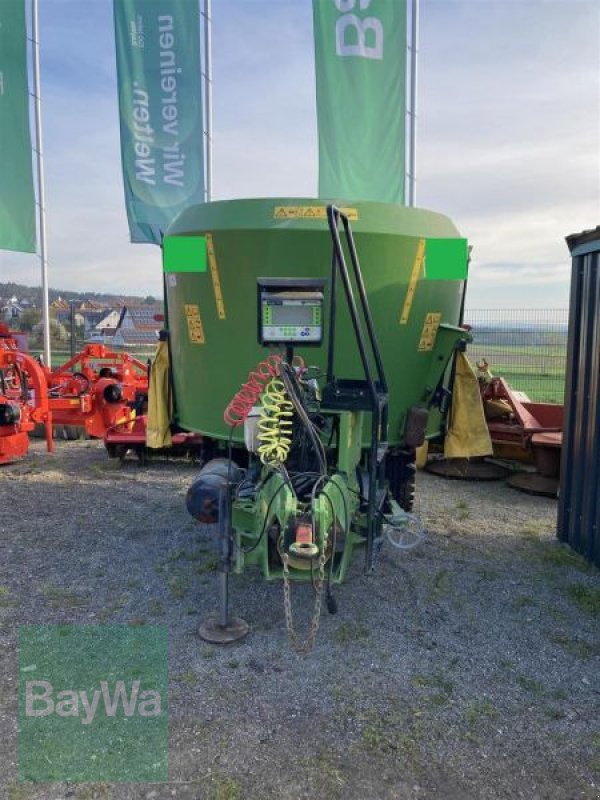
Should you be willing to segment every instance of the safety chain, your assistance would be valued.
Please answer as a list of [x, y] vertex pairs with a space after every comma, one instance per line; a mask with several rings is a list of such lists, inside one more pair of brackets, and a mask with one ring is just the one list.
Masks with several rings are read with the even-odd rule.
[[314, 610], [305, 642], [301, 643], [294, 628], [291, 598], [291, 589], [289, 577], [289, 557], [287, 553], [282, 554], [283, 570], [284, 607], [288, 637], [293, 649], [300, 655], [307, 655], [314, 647], [316, 636], [319, 628], [323, 588], [325, 577], [325, 558], [326, 540], [323, 545], [323, 550], [319, 557], [318, 564], [318, 577], [315, 583], [315, 595]]

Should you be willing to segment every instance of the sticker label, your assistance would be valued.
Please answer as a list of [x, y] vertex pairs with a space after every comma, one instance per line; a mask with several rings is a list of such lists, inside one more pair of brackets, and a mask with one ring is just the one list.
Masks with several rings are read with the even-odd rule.
[[197, 344], [205, 344], [205, 339], [203, 327], [200, 315], [199, 306], [194, 304], [185, 304], [184, 309], [187, 323], [190, 342]]
[[169, 287], [174, 289], [177, 285], [177, 277], [175, 273], [168, 273], [167, 276], [167, 282]]
[[207, 233], [206, 236], [208, 261], [209, 265], [215, 298], [217, 313], [219, 319], [225, 319], [226, 315], [221, 286], [219, 273], [216, 258], [212, 234]]
[[418, 349], [420, 352], [433, 350], [438, 330], [441, 320], [442, 314], [438, 312], [431, 312], [426, 314], [425, 321], [421, 333]]
[[403, 325], [408, 323], [418, 280], [425, 257], [425, 249], [426, 241], [422, 237], [418, 242], [416, 254], [404, 302], [399, 320], [399, 324]]
[[[274, 219], [304, 219], [327, 220], [326, 206], [275, 206], [273, 216]], [[350, 221], [355, 221], [359, 219], [358, 211], [354, 208], [341, 208], [340, 211], [346, 215]]]

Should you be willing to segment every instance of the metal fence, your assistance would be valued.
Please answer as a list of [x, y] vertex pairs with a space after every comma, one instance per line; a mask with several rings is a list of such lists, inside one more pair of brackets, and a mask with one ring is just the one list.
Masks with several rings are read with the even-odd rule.
[[[568, 318], [568, 309], [516, 309], [500, 310], [477, 309], [465, 311], [464, 322], [472, 327], [473, 342], [467, 350], [472, 364], [485, 358], [493, 375], [504, 377], [514, 389], [524, 392], [534, 401], [563, 403], [564, 395]], [[155, 348], [144, 347], [128, 347], [129, 353], [143, 361], [154, 356]], [[64, 363], [71, 356], [67, 350], [53, 351], [52, 361], [54, 366]]]
[[568, 321], [568, 309], [510, 309], [506, 310], [471, 310], [465, 312], [464, 322], [472, 327], [473, 342], [468, 349], [469, 358], [474, 363], [482, 359], [488, 362], [491, 373], [505, 378], [514, 389], [525, 392], [532, 401], [562, 403], [564, 399], [565, 373]]

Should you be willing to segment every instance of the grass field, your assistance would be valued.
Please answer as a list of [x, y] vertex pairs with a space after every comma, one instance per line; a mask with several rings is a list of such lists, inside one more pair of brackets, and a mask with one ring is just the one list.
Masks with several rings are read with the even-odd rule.
[[492, 374], [505, 378], [514, 389], [526, 393], [532, 401], [563, 403], [568, 331], [568, 309], [555, 308], [551, 309], [481, 309], [469, 310], [465, 315], [465, 320], [471, 327], [473, 342], [467, 350], [472, 363], [485, 358]]
[[539, 345], [534, 346], [502, 344], [495, 345], [479, 344], [475, 341], [468, 349], [469, 358], [473, 364], [484, 358], [487, 361], [492, 374], [504, 378], [516, 390], [525, 392], [532, 401], [562, 403], [564, 398], [566, 346], [553, 345], [549, 346]]
[[[468, 348], [469, 359], [474, 365], [482, 359], [486, 360], [493, 375], [504, 377], [514, 389], [526, 393], [532, 401], [543, 402], [564, 403], [564, 391], [566, 351], [566, 333], [558, 334], [554, 331], [537, 331], [533, 338], [530, 331], [504, 329], [500, 326], [492, 333], [478, 334], [477, 326], [473, 328], [474, 341]], [[56, 367], [65, 363], [70, 357], [70, 350], [52, 350], [52, 366]], [[155, 354], [152, 352], [130, 353], [143, 362]], [[37, 355], [39, 351], [34, 350], [32, 354]]]
[[[517, 348], [523, 351], [528, 348], [488, 347], [480, 348], [474, 345], [469, 348], [468, 355], [473, 364], [484, 357], [488, 361], [492, 374], [505, 378], [514, 389], [526, 393], [532, 401], [562, 403], [564, 399], [564, 382], [565, 376], [564, 357], [540, 357], [539, 353], [516, 352]], [[60, 366], [70, 358], [70, 352], [52, 351], [52, 367]], [[145, 353], [134, 355], [144, 362], [154, 354]]]

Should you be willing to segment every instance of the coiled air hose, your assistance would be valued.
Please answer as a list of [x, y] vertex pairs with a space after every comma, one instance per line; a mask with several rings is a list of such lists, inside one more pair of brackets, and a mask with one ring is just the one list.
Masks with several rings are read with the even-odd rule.
[[292, 442], [292, 429], [293, 405], [286, 394], [283, 382], [278, 378], [272, 378], [262, 395], [262, 405], [258, 425], [259, 430], [257, 438], [259, 442], [258, 453], [260, 459], [263, 464], [275, 467], [286, 461]]
[[[253, 406], [257, 405], [260, 396], [269, 380], [279, 375], [279, 368], [283, 360], [279, 354], [271, 354], [258, 364], [255, 370], [250, 372], [246, 381], [237, 392], [225, 410], [224, 415], [225, 423], [231, 427], [237, 427], [243, 424]], [[302, 357], [294, 356], [294, 365], [302, 369], [306, 368]]]

